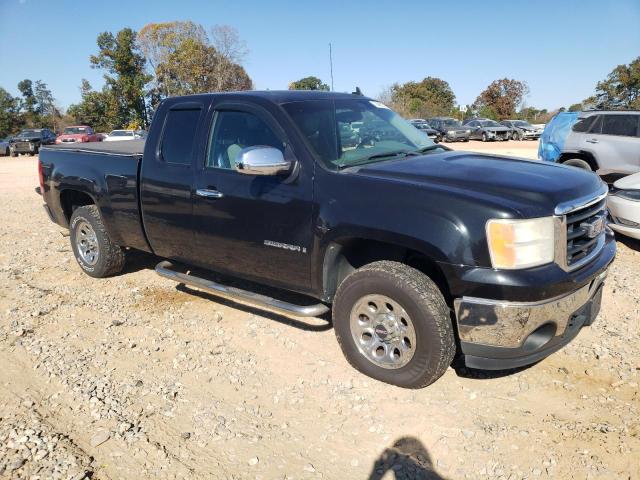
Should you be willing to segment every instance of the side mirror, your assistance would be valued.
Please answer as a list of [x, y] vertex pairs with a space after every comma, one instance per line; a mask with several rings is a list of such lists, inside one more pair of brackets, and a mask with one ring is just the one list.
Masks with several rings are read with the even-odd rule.
[[275, 148], [268, 146], [250, 146], [239, 151], [236, 163], [236, 170], [240, 173], [251, 175], [279, 175], [289, 173], [291, 166], [291, 162], [285, 160], [281, 151]]

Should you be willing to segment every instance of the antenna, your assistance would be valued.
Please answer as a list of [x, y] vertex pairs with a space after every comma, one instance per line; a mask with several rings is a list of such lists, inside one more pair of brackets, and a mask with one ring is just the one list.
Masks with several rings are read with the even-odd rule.
[[329, 53], [330, 65], [331, 85], [331, 91], [334, 91], [334, 83], [333, 74], [332, 55], [332, 45], [333, 44], [329, 43]]

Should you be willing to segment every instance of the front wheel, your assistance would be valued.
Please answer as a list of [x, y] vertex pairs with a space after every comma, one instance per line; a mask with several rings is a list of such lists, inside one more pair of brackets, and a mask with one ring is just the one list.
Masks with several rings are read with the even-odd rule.
[[455, 341], [448, 308], [441, 293], [432, 280], [419, 271], [404, 264], [390, 261], [381, 261], [369, 264], [348, 275], [340, 285], [336, 294], [333, 307], [333, 320], [336, 336], [344, 354], [352, 366], [370, 377], [405, 388], [419, 388], [427, 386], [441, 377], [452, 362], [455, 352]]
[[123, 250], [112, 242], [103, 224], [99, 210], [95, 205], [78, 207], [73, 213], [70, 222], [70, 240], [74, 255], [81, 268], [92, 277], [101, 278], [120, 273], [124, 267], [125, 257]]
[[10, 150], [10, 153], [11, 157], [18, 157], [18, 153], [12, 150]]
[[487, 142], [488, 141], [488, 137], [487, 137], [486, 133], [482, 133], [482, 137], [481, 138], [483, 142]]

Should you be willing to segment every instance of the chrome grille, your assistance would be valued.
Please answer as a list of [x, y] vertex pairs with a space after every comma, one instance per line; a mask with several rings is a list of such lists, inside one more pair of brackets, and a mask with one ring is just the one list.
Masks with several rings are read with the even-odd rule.
[[568, 212], [565, 217], [567, 246], [566, 255], [566, 264], [569, 269], [573, 270], [585, 264], [595, 256], [604, 244], [605, 238], [606, 214], [606, 197], [592, 204], [587, 206], [577, 208]]

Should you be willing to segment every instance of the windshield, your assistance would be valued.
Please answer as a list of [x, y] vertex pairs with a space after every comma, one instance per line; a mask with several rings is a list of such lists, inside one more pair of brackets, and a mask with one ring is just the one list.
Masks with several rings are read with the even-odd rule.
[[417, 129], [410, 123], [381, 103], [361, 98], [292, 102], [282, 105], [297, 126], [318, 158], [329, 168], [342, 168], [385, 160], [438, 148], [425, 133]]
[[502, 125], [501, 126], [498, 122], [491, 120], [485, 120], [478, 122], [484, 127], [501, 127]]
[[446, 127], [459, 127], [461, 126], [461, 122], [457, 120], [453, 119], [447, 119], [443, 121], [443, 125]]
[[514, 121], [513, 124], [514, 126], [523, 127], [530, 127], [532, 126], [528, 123], [530, 122], [522, 121]]
[[82, 134], [87, 132], [87, 128], [85, 127], [66, 127], [64, 130], [64, 134]]
[[29, 129], [28, 130], [24, 130], [20, 132], [17, 136], [17, 138], [25, 138], [32, 137], [36, 136], [36, 137], [40, 135], [41, 130]]
[[111, 136], [132, 136], [135, 134], [131, 131], [119, 130], [114, 130], [108, 135]]

